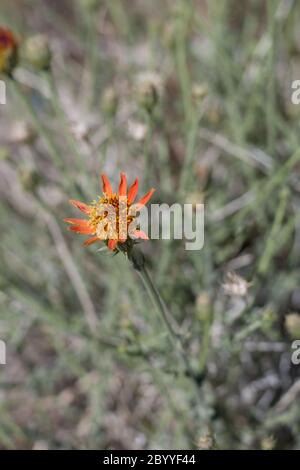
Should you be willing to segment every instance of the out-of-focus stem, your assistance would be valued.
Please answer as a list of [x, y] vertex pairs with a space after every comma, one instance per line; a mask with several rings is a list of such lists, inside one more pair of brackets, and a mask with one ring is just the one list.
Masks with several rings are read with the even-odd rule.
[[277, 241], [276, 236], [280, 231], [282, 226], [289, 194], [285, 187], [280, 193], [279, 204], [276, 212], [275, 219], [266, 243], [265, 249], [258, 264], [257, 271], [259, 275], [265, 275], [268, 271], [272, 258], [278, 249], [278, 245]]
[[200, 116], [198, 112], [192, 112], [191, 123], [190, 129], [188, 133], [187, 147], [185, 159], [184, 161], [180, 179], [180, 183], [179, 192], [180, 196], [184, 196], [186, 190], [189, 186], [190, 178], [193, 171], [193, 165], [196, 145], [197, 139]]
[[206, 366], [207, 358], [209, 353], [210, 345], [211, 324], [211, 318], [206, 318], [203, 327], [203, 335], [201, 345], [201, 352], [199, 360], [199, 370], [200, 374], [204, 372]]
[[181, 89], [183, 100], [184, 112], [185, 118], [185, 122], [187, 129], [190, 120], [191, 114], [190, 86], [190, 79], [188, 71], [187, 57], [186, 46], [186, 19], [182, 19], [179, 24], [176, 38], [175, 53], [175, 57], [177, 68]]
[[147, 133], [144, 146], [144, 149], [146, 164], [149, 170], [147, 173], [146, 183], [150, 184], [151, 177], [153, 172], [153, 163], [151, 159], [151, 145], [153, 134], [153, 116], [147, 112], [145, 112], [145, 118], [147, 126]]
[[129, 18], [126, 10], [123, 6], [122, 1], [118, 0], [107, 0], [106, 3], [113, 22], [118, 30], [122, 34], [131, 42], [131, 30], [129, 22]]
[[276, 122], [274, 118], [276, 114], [276, 47], [277, 28], [276, 27], [276, 13], [279, 3], [277, 0], [269, 0], [268, 5], [268, 34], [270, 42], [270, 47], [268, 57], [268, 79], [269, 83], [267, 89], [266, 117], [267, 125], [267, 130], [268, 150], [269, 154], [273, 155], [275, 150], [276, 130]]

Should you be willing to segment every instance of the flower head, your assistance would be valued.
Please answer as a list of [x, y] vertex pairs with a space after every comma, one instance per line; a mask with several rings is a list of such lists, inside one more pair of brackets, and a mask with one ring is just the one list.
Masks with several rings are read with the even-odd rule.
[[8, 29], [0, 27], [0, 73], [10, 74], [15, 66], [17, 62], [18, 52], [18, 42], [16, 38], [12, 32]]
[[28, 38], [24, 43], [23, 48], [23, 53], [24, 57], [33, 68], [39, 71], [45, 71], [49, 69], [51, 65], [52, 53], [49, 44], [47, 36], [42, 34], [38, 34]]
[[248, 291], [251, 284], [252, 283], [248, 283], [245, 279], [238, 275], [234, 272], [228, 272], [226, 277], [226, 281], [222, 286], [226, 294], [233, 297], [245, 297], [248, 295]]
[[90, 235], [90, 236], [83, 245], [88, 246], [96, 242], [104, 241], [111, 251], [118, 251], [129, 252], [138, 239], [148, 240], [147, 234], [137, 226], [136, 214], [151, 198], [155, 190], [152, 187], [136, 204], [135, 201], [138, 191], [138, 180], [137, 178], [127, 192], [127, 176], [121, 172], [118, 192], [113, 192], [109, 179], [105, 174], [101, 175], [103, 187], [103, 195], [88, 205], [82, 202], [75, 200], [70, 200], [70, 203], [86, 215], [87, 219], [80, 219], [68, 218], [63, 220], [71, 225], [70, 230], [79, 234]]

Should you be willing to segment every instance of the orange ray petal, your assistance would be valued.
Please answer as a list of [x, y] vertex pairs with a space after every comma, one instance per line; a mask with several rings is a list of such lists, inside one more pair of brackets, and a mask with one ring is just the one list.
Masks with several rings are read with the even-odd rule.
[[84, 246], [89, 246], [98, 241], [102, 241], [96, 236], [94, 237], [92, 237], [88, 239], [84, 242]]
[[70, 202], [70, 203], [81, 211], [89, 215], [90, 209], [88, 205], [80, 201], [74, 200], [72, 199], [68, 201]]
[[120, 176], [119, 194], [119, 196], [126, 196], [127, 194], [127, 184], [126, 175], [123, 173], [121, 173]]
[[128, 192], [128, 204], [132, 204], [134, 201], [138, 192], [138, 179], [136, 179], [130, 188]]
[[110, 182], [108, 178], [105, 174], [103, 174], [101, 175], [103, 186], [103, 193], [108, 197], [112, 195], [112, 188]]
[[154, 187], [153, 189], [152, 187], [138, 202], [137, 204], [141, 206], [144, 206], [150, 199], [155, 191]]
[[91, 234], [91, 235], [95, 233], [95, 229], [92, 228], [87, 226], [79, 225], [72, 225], [72, 226], [68, 228], [70, 229], [68, 230], [73, 231], [77, 233], [84, 234]]
[[135, 238], [139, 239], [148, 240], [149, 240], [149, 238], [145, 232], [141, 230], [136, 230], [134, 233]]
[[108, 242], [108, 248], [112, 251], [114, 251], [118, 242], [117, 240], [110, 239]]
[[76, 225], [87, 225], [87, 222], [89, 222], [85, 219], [70, 218], [66, 218], [62, 220], [64, 220], [64, 222]]

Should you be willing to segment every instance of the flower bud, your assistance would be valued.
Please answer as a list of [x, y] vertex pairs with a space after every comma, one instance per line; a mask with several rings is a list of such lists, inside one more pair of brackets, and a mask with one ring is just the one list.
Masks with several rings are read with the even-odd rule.
[[32, 126], [28, 123], [25, 121], [16, 121], [12, 126], [10, 133], [10, 141], [17, 144], [28, 144], [33, 143], [36, 137], [36, 133]]
[[52, 56], [47, 37], [43, 34], [39, 34], [26, 39], [28, 40], [24, 43], [23, 54], [24, 52], [24, 57], [32, 66], [34, 68], [38, 70], [47, 70], [50, 68]]
[[213, 436], [210, 434], [208, 434], [199, 438], [197, 444], [197, 448], [200, 450], [211, 450], [214, 448], [215, 444]]
[[73, 120], [74, 121], [70, 121], [69, 125], [71, 134], [72, 134], [77, 141], [88, 141], [90, 136], [91, 128], [89, 124], [83, 121], [79, 121]]
[[7, 74], [5, 75], [10, 75], [18, 62], [18, 43], [16, 38], [10, 30], [0, 27], [0, 73]]
[[140, 82], [137, 88], [137, 101], [140, 107], [144, 109], [148, 112], [151, 113], [155, 107], [158, 101], [158, 93], [156, 88], [154, 84], [150, 81]]
[[294, 339], [300, 339], [300, 315], [296, 313], [290, 313], [292, 314], [288, 314], [285, 318], [285, 326], [286, 330], [291, 338]]
[[115, 88], [111, 87], [107, 87], [104, 91], [102, 96], [102, 100], [101, 101], [103, 113], [107, 115], [109, 117], [114, 117], [116, 114], [118, 107], [119, 100]]
[[276, 441], [274, 437], [273, 436], [269, 436], [264, 438], [263, 438], [261, 442], [261, 449], [264, 450], [272, 450], [274, 449], [276, 445]]
[[140, 142], [144, 141], [147, 135], [148, 129], [148, 128], [145, 124], [136, 121], [130, 120], [128, 123], [128, 132], [130, 137], [134, 140]]
[[195, 103], [200, 104], [203, 100], [208, 94], [208, 88], [206, 84], [200, 83], [194, 83], [192, 86], [191, 92], [192, 98]]
[[223, 289], [227, 295], [234, 297], [245, 297], [248, 295], [248, 291], [250, 284], [244, 279], [240, 276], [233, 272], [228, 272], [226, 276], [226, 282], [222, 284]]

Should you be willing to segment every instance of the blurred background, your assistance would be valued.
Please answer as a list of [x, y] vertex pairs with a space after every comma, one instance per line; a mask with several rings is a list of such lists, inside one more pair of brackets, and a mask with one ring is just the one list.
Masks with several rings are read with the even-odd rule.
[[[1, 196], [0, 339], [7, 344], [7, 365], [0, 365], [0, 448], [5, 449], [256, 449], [297, 449], [300, 445], [300, 365], [292, 365], [292, 341], [300, 338], [299, 126], [300, 106], [291, 104], [292, 82], [300, 78], [300, 3], [295, 0], [94, 0], [1, 0], [0, 25], [11, 29], [18, 38], [20, 51], [13, 77], [1, 77], [7, 84], [7, 105], [0, 105], [0, 192]], [[62, 218], [78, 215], [68, 202], [71, 197], [88, 203], [101, 194], [99, 174], [104, 171], [117, 186], [120, 171], [125, 171], [130, 182], [139, 177], [141, 195], [153, 186], [157, 189], [153, 203], [205, 203], [205, 243], [202, 251], [186, 251], [183, 241], [152, 240], [141, 245], [156, 284], [183, 333], [185, 351], [200, 380], [192, 381], [181, 373], [164, 328], [139, 279], [122, 254], [115, 256], [98, 250], [100, 246], [82, 247], [83, 238], [68, 233]]]

